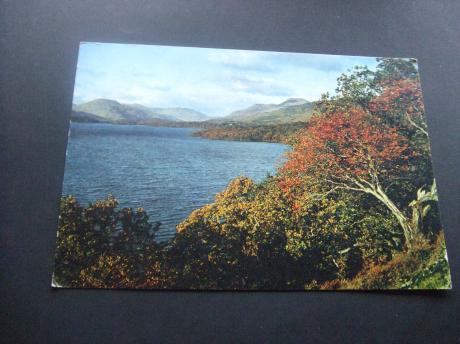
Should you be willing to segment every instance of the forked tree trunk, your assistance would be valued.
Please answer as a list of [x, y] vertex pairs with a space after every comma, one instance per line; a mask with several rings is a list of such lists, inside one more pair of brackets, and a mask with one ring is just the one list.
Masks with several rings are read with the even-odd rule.
[[404, 214], [388, 196], [379, 184], [374, 187], [364, 188], [363, 191], [374, 196], [384, 204], [397, 219], [403, 231], [406, 246], [410, 248], [413, 240], [420, 231], [422, 224], [423, 217], [425, 217], [431, 206], [427, 205], [423, 205], [428, 201], [437, 201], [437, 192], [435, 180], [433, 180], [433, 183], [429, 191], [424, 191], [421, 187], [417, 192], [417, 198], [408, 205], [412, 208], [412, 218], [410, 218]]
[[387, 195], [382, 188], [378, 185], [377, 187], [369, 192], [382, 202], [390, 211], [394, 215], [398, 221], [403, 231], [405, 239], [406, 246], [410, 249], [414, 235], [418, 230], [418, 228], [414, 228], [411, 221], [394, 203]]

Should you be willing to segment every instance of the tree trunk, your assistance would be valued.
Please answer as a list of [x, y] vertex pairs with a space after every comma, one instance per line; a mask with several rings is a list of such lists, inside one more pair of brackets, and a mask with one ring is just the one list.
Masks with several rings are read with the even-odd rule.
[[406, 246], [409, 248], [411, 247], [412, 240], [417, 229], [418, 228], [413, 228], [413, 225], [411, 221], [394, 203], [386, 194], [379, 184], [375, 189], [366, 189], [366, 192], [371, 194], [381, 201], [390, 211], [394, 215], [398, 221], [403, 231]]
[[359, 181], [355, 182], [354, 187], [350, 186], [349, 190], [361, 191], [372, 195], [383, 203], [397, 219], [403, 231], [406, 247], [411, 248], [413, 240], [420, 231], [423, 219], [426, 215], [430, 208], [430, 205], [423, 205], [428, 201], [438, 201], [436, 183], [433, 178], [433, 183], [429, 191], [425, 191], [421, 187], [417, 192], [417, 198], [408, 205], [412, 208], [412, 218], [410, 218], [404, 214], [388, 196], [377, 181], [375, 184], [367, 183], [368, 187]]
[[431, 208], [429, 204], [425, 205], [426, 202], [431, 201], [438, 201], [437, 188], [435, 179], [433, 179], [432, 185], [429, 191], [422, 190], [423, 188], [418, 189], [416, 199], [412, 201], [409, 205], [412, 209], [412, 225], [418, 231], [423, 228], [423, 219]]

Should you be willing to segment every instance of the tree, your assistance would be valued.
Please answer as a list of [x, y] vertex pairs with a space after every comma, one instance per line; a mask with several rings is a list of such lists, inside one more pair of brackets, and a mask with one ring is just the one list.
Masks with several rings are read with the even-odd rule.
[[[159, 228], [160, 223], [150, 224], [148, 214], [141, 208], [134, 210], [130, 208], [117, 209], [118, 201], [110, 196], [106, 199], [98, 201], [85, 208], [81, 206], [74, 197], [61, 198], [54, 278], [56, 283], [66, 286], [101, 287], [107, 288], [140, 287], [146, 282], [146, 268], [157, 263], [161, 254], [161, 247], [154, 240], [155, 233]], [[155, 287], [161, 287], [160, 283]]]
[[420, 82], [416, 79], [398, 79], [384, 82], [386, 86], [381, 93], [370, 102], [369, 106], [369, 110], [380, 115], [381, 118], [392, 124], [397, 124], [406, 129], [414, 131], [425, 139], [427, 145], [428, 135], [426, 123], [424, 116], [424, 107]]
[[409, 79], [413, 80], [418, 79], [417, 61], [415, 59], [399, 58], [377, 58], [378, 63], [376, 73], [373, 81], [374, 85], [385, 84], [389, 81], [396, 81], [404, 79]]
[[178, 233], [173, 239], [170, 252], [175, 269], [181, 272], [177, 279], [177, 287], [225, 289], [250, 288], [302, 288], [305, 283], [307, 269], [301, 260], [286, 251], [286, 230], [296, 226], [296, 219], [292, 212], [292, 206], [281, 191], [275, 181], [270, 178], [258, 186], [250, 178], [238, 177], [231, 181], [225, 190], [216, 195], [215, 202], [194, 211], [177, 227]]
[[[370, 111], [388, 124], [398, 127], [400, 132], [407, 137], [411, 148], [416, 152], [413, 159], [409, 160], [411, 173], [410, 184], [415, 185], [428, 185], [428, 191], [421, 187], [416, 190], [416, 199], [410, 201], [409, 205], [412, 209], [412, 221], [414, 227], [422, 227], [422, 221], [426, 216], [428, 211], [437, 200], [437, 192], [436, 183], [432, 171], [428, 131], [424, 113], [424, 107], [420, 82], [414, 66], [409, 62], [387, 61], [385, 65], [391, 78], [381, 76], [381, 81], [385, 86], [381, 94], [371, 101], [369, 105]], [[406, 78], [398, 78], [395, 74], [401, 75]], [[386, 75], [382, 71], [381, 75]]]
[[380, 118], [373, 116], [364, 110], [355, 108], [345, 112], [336, 112], [317, 116], [312, 120], [308, 129], [295, 146], [282, 170], [286, 177], [282, 186], [288, 190], [308, 180], [318, 180], [328, 187], [327, 193], [338, 189], [361, 192], [371, 195], [384, 204], [393, 215], [397, 218], [406, 240], [406, 245], [410, 246], [411, 241], [418, 230], [404, 212], [388, 195], [388, 191], [408, 170], [408, 161], [415, 152], [409, 147], [407, 138], [400, 134], [396, 128], [386, 125]]
[[336, 93], [342, 102], [351, 103], [364, 109], [366, 109], [372, 98], [377, 94], [378, 90], [374, 81], [375, 79], [375, 73], [364, 66], [356, 66], [351, 70], [349, 70], [350, 74], [342, 74], [337, 80], [338, 85], [336, 89]]

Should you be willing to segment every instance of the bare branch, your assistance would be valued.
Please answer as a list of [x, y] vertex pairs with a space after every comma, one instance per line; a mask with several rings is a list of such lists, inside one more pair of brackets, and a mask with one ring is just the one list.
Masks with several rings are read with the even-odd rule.
[[408, 113], [406, 113], [406, 117], [410, 124], [417, 128], [422, 133], [427, 137], [428, 137], [428, 133], [427, 130], [416, 124]]

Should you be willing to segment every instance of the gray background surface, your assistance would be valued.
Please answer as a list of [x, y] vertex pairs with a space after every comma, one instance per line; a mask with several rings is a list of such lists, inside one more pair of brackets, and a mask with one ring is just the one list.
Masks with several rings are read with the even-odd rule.
[[1, 222], [0, 261], [0, 341], [7, 343], [107, 343], [260, 342], [409, 343], [460, 343], [459, 288], [446, 292], [367, 292], [158, 292], [79, 290], [52, 290], [50, 286], [57, 221], [57, 207], [61, 188], [78, 45], [79, 40], [177, 45], [358, 55], [415, 57], [419, 59], [435, 169], [454, 285], [460, 284], [460, 171], [460, 115], [458, 110], [460, 83], [460, 50], [459, 29], [460, 1], [292, 1], [130, 0], [69, 1], [65, 0], [18, 1], [0, 1], [0, 159], [1, 169], [0, 218]]

